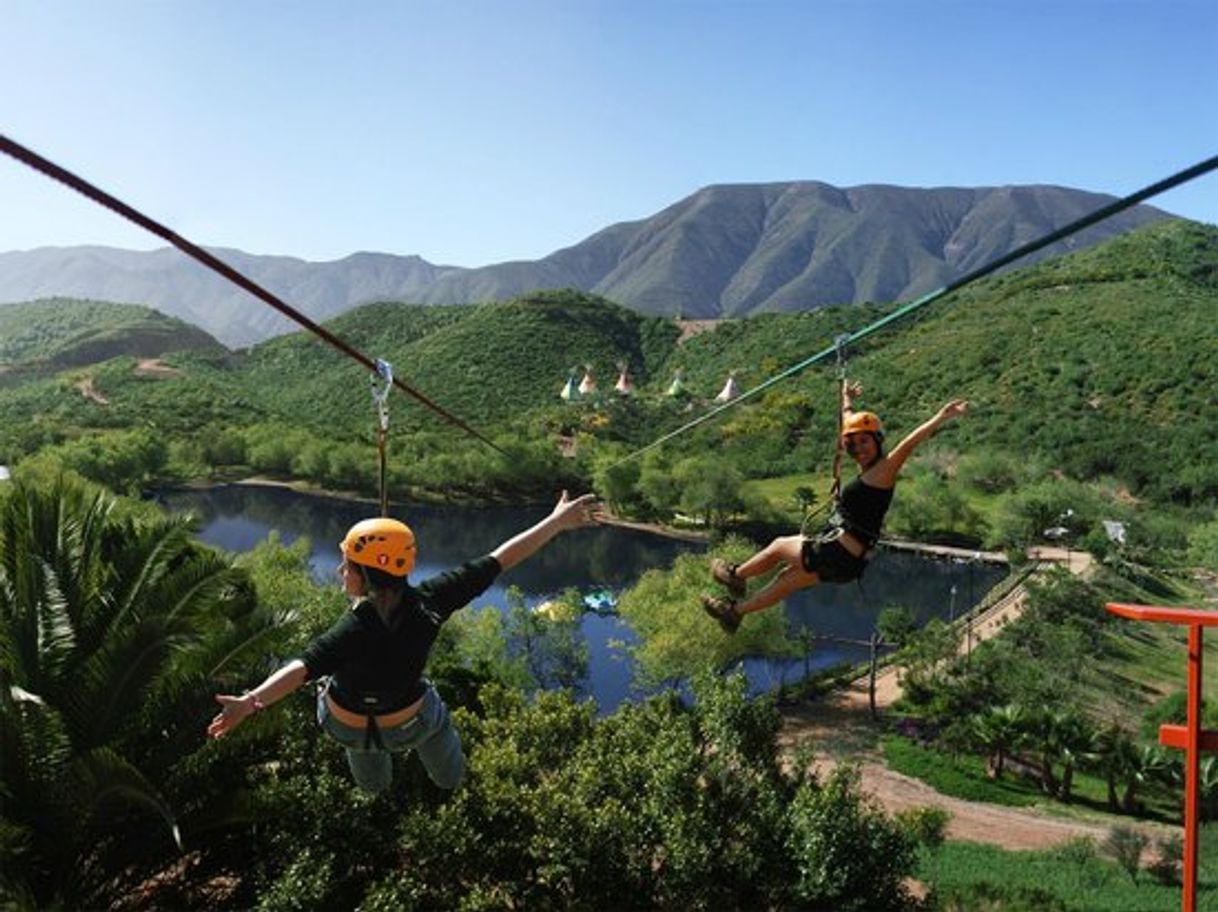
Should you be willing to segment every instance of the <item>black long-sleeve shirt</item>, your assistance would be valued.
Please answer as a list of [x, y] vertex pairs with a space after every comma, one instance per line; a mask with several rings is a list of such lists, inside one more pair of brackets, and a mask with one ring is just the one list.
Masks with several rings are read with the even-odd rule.
[[309, 681], [326, 675], [332, 676], [329, 693], [341, 707], [357, 713], [383, 714], [405, 708], [424, 695], [423, 671], [441, 623], [487, 589], [502, 570], [498, 562], [490, 554], [430, 578], [416, 587], [407, 585], [387, 625], [369, 600], [362, 600], [305, 648], [302, 657]]

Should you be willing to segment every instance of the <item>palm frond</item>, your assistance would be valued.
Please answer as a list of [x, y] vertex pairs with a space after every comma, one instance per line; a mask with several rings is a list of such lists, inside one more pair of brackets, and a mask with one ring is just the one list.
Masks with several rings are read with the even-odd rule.
[[73, 771], [73, 783], [77, 791], [77, 802], [87, 820], [96, 819], [107, 802], [118, 801], [134, 805], [156, 814], [162, 819], [179, 850], [183, 848], [180, 830], [174, 813], [160, 793], [137, 768], [109, 747], [99, 747], [77, 757]]

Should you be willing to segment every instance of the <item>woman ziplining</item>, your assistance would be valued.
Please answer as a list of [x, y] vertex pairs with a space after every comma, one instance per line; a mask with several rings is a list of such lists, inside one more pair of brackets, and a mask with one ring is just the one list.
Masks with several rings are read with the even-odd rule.
[[[861, 392], [860, 384], [841, 382], [841, 418], [837, 455], [844, 449], [859, 467], [861, 473], [840, 492], [834, 516], [816, 536], [795, 535], [777, 538], [742, 564], [735, 565], [716, 558], [711, 564], [711, 577], [728, 590], [728, 597], [702, 596], [703, 608], [729, 634], [736, 632], [744, 615], [769, 608], [797, 591], [822, 583], [844, 583], [861, 578], [866, 566], [867, 555], [879, 540], [883, 521], [892, 499], [894, 487], [909, 456], [945, 423], [967, 413], [968, 401], [959, 398], [946, 403], [935, 415], [908, 434], [888, 454], [884, 453], [882, 424], [875, 412], [854, 410], [854, 403]], [[748, 581], [781, 566], [780, 570], [769, 584], [749, 596]]]
[[439, 788], [454, 789], [464, 776], [465, 760], [459, 735], [452, 726], [446, 706], [423, 672], [441, 624], [488, 588], [498, 575], [532, 556], [562, 531], [598, 524], [602, 508], [591, 493], [571, 500], [565, 490], [548, 517], [505, 541], [488, 554], [414, 585], [408, 581], [417, 553], [414, 535], [407, 525], [390, 518], [366, 519], [352, 526], [340, 544], [341, 560], [338, 570], [352, 608], [294, 658], [243, 695], [216, 694], [221, 708], [207, 727], [210, 737], [223, 737], [255, 713], [283, 699], [309, 681], [322, 680], [316, 715], [322, 728], [345, 748], [348, 764], [357, 786], [372, 793], [384, 792], [392, 781], [392, 754], [416, 751], [429, 777]]

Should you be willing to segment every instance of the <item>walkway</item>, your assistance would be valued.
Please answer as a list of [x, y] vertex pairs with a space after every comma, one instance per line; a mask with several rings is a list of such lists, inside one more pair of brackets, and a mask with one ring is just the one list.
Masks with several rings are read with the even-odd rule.
[[[867, 675], [820, 700], [784, 710], [784, 725], [779, 737], [780, 747], [789, 752], [810, 740], [817, 753], [814, 762], [822, 771], [847, 758], [859, 762], [863, 791], [873, 796], [889, 813], [930, 805], [942, 807], [952, 815], [946, 831], [950, 839], [988, 843], [1010, 850], [1045, 849], [1079, 836], [1103, 841], [1112, 824], [1057, 817], [1037, 808], [1016, 808], [959, 799], [940, 794], [924, 783], [884, 767], [874, 742], [884, 725], [871, 719]], [[1022, 582], [971, 620], [971, 638], [962, 638], [961, 651], [996, 634], [1022, 612], [1028, 592]], [[1061, 563], [1075, 573], [1088, 574], [1093, 564], [1089, 554], [1052, 548], [1030, 549], [1029, 557], [1044, 564]], [[881, 713], [901, 696], [898, 668], [892, 664], [877, 673], [876, 706]], [[1139, 822], [1138, 827], [1155, 837], [1177, 830]]]

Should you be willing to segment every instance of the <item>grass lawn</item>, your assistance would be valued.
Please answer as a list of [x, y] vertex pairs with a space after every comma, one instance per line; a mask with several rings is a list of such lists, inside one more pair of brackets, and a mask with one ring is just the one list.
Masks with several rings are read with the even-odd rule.
[[[1071, 912], [1173, 912], [1181, 908], [1181, 887], [1161, 884], [1146, 869], [1139, 872], [1136, 884], [1122, 867], [1103, 856], [1102, 848], [1082, 839], [1045, 852], [1009, 852], [990, 846], [961, 842], [948, 842], [935, 852], [923, 855], [918, 877], [950, 897], [952, 891], [983, 884], [994, 888], [994, 893], [1011, 897], [1038, 895], [1043, 902], [1009, 907], [1021, 909], [1046, 908], [1045, 897], [1052, 897]], [[1197, 909], [1218, 911], [1218, 829], [1212, 826], [1202, 829]], [[985, 905], [976, 908], [1009, 908], [1005, 905]]]
[[[1072, 801], [1068, 804], [1056, 800], [1042, 792], [1039, 781], [1007, 771], [1001, 780], [992, 780], [986, 774], [984, 757], [968, 754], [952, 755], [920, 745], [904, 737], [892, 735], [881, 740], [885, 760], [891, 769], [924, 782], [943, 794], [967, 800], [1016, 807], [1036, 805], [1061, 816], [1094, 818], [1094, 812], [1111, 816], [1112, 825], [1120, 825], [1135, 818], [1112, 814], [1108, 806], [1106, 781], [1077, 769], [1072, 782]], [[1144, 787], [1139, 795], [1148, 807], [1144, 818], [1172, 824], [1179, 823], [1179, 796], [1160, 788]]]
[[809, 489], [816, 496], [811, 509], [816, 510], [826, 506], [830, 499], [831, 477], [827, 474], [822, 476], [804, 473], [800, 474], [749, 480], [744, 483], [745, 495], [763, 499], [775, 510], [786, 516], [792, 525], [798, 526], [803, 518], [796, 495], [797, 489], [804, 488]]

